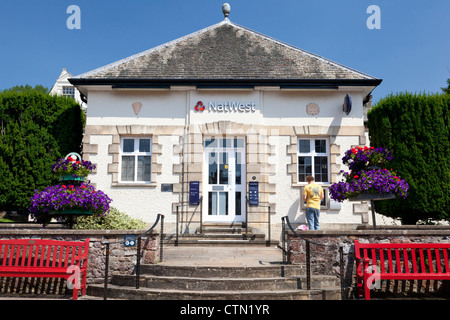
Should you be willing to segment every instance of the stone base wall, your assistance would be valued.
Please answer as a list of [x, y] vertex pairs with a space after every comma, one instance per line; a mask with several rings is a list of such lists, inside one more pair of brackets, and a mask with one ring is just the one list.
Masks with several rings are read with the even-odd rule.
[[[291, 231], [287, 235], [287, 247], [288, 251], [287, 260], [289, 264], [304, 264], [306, 260], [306, 250], [305, 239], [310, 241], [311, 270], [312, 274], [321, 274], [341, 276], [340, 257], [339, 248], [342, 247], [344, 264], [343, 277], [343, 286], [346, 298], [356, 297], [356, 267], [354, 245], [354, 241], [358, 240], [362, 243], [450, 243], [450, 227], [429, 229], [425, 226], [407, 230], [399, 228], [395, 229], [366, 230], [310, 231], [298, 232], [302, 239], [298, 238]], [[450, 292], [449, 281], [389, 281], [383, 280], [377, 294], [420, 294], [443, 293], [447, 297]]]
[[[142, 230], [71, 230], [65, 229], [31, 230], [24, 230], [12, 229], [10, 230], [0, 230], [0, 239], [47, 239], [69, 241], [83, 241], [87, 238], [90, 238], [90, 243], [87, 272], [87, 284], [100, 283], [104, 283], [106, 251], [106, 242], [110, 242], [109, 257], [109, 270], [108, 272], [109, 280], [113, 274], [130, 274], [134, 273], [136, 263], [137, 251], [137, 246], [129, 247], [124, 247], [124, 235], [139, 235], [146, 231]], [[142, 238], [141, 243], [141, 263], [145, 263], [149, 264], [158, 262], [160, 258], [160, 236], [156, 233], [148, 234], [148, 238]]]

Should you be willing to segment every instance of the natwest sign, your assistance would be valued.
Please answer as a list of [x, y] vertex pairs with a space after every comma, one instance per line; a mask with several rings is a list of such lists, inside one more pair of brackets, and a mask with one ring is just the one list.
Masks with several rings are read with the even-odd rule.
[[214, 101], [210, 101], [206, 104], [202, 101], [198, 101], [194, 108], [197, 111], [203, 111], [207, 109], [209, 113], [210, 112], [226, 113], [231, 112], [236, 112], [245, 113], [254, 112], [257, 110], [255, 109], [256, 105], [255, 102], [228, 101], [220, 102]]

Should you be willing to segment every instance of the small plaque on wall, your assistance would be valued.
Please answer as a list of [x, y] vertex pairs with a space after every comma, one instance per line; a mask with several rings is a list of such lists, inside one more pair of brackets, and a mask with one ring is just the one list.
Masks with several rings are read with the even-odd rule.
[[314, 103], [309, 103], [306, 107], [306, 113], [309, 115], [318, 115], [320, 111], [320, 109], [318, 105]]
[[161, 184], [161, 192], [173, 192], [173, 184]]

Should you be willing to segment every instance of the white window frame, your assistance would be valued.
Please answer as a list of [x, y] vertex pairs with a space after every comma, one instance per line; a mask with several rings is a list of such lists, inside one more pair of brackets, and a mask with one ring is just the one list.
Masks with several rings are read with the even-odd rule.
[[[318, 136], [316, 137], [298, 137], [297, 144], [297, 180], [299, 184], [307, 184], [307, 181], [300, 181], [300, 171], [299, 169], [300, 165], [299, 158], [300, 156], [307, 157], [311, 157], [312, 161], [311, 166], [312, 166], [311, 175], [316, 179], [316, 183], [321, 184], [330, 184], [330, 177], [331, 173], [330, 166], [330, 143], [328, 137], [322, 137]], [[314, 164], [315, 157], [327, 157], [327, 175], [328, 181], [317, 181], [316, 177], [315, 178]], [[326, 152], [322, 153], [316, 152], [315, 147], [315, 140], [326, 140]], [[310, 146], [310, 151], [306, 153], [300, 153], [300, 140], [309, 140]]]
[[[141, 183], [152, 183], [152, 158], [153, 160], [152, 151], [152, 137], [148, 136], [123, 136], [120, 140], [120, 147], [119, 170], [119, 181], [124, 184], [128, 183], [132, 184]], [[137, 180], [138, 170], [138, 156], [150, 156], [150, 180]], [[123, 157], [126, 156], [135, 156], [134, 167], [134, 178], [132, 181], [122, 180], [122, 173]], [[150, 139], [150, 152], [139, 152], [139, 139]], [[124, 152], [124, 140], [128, 140], [126, 139], [130, 139], [134, 140], [134, 152]]]
[[[63, 86], [62, 89], [62, 95], [66, 97], [75, 98], [75, 88], [72, 86]], [[70, 93], [69, 94], [66, 90], [70, 91]]]

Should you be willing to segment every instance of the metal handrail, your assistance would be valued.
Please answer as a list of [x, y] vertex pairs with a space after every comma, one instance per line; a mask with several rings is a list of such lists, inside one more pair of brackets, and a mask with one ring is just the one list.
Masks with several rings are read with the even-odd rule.
[[[271, 236], [271, 206], [270, 204], [265, 206], [266, 205], [260, 205], [260, 204], [257, 206], [266, 207], [268, 208], [268, 217], [267, 221], [268, 227], [267, 226], [268, 232], [268, 240], [266, 240], [266, 246], [270, 246]], [[246, 238], [248, 238], [248, 216], [249, 204], [249, 200], [247, 196], [245, 196], [246, 204], [246, 209], [245, 226], [246, 230], [245, 235]]]
[[[137, 241], [137, 248], [136, 273], [136, 289], [139, 289], [140, 279], [140, 271], [141, 249], [141, 238], [143, 238], [153, 230], [158, 224], [161, 219], [160, 244], [160, 260], [163, 261], [163, 241], [162, 241], [164, 226], [164, 215], [158, 214], [154, 224], [147, 230], [136, 237]], [[102, 242], [106, 247], [105, 267], [104, 286], [104, 300], [107, 300], [108, 278], [109, 264], [109, 252], [110, 244], [122, 243], [123, 245], [123, 241], [116, 241], [114, 242]]]
[[[183, 232], [184, 231], [180, 230], [179, 225], [183, 223], [183, 219], [180, 219], [179, 214], [179, 207], [185, 205], [183, 204], [177, 204], [176, 209], [176, 222], [175, 241], [174, 246], [178, 246], [179, 244], [179, 234]], [[200, 196], [199, 200], [199, 204], [197, 205], [200, 209], [200, 213], [199, 211], [200, 217], [200, 224], [199, 229], [200, 233], [202, 233], [203, 225], [203, 214], [202, 209], [203, 205], [202, 200], [203, 202], [203, 196]]]
[[285, 255], [287, 251], [285, 245], [286, 244], [284, 231], [285, 226], [284, 222], [285, 220], [289, 228], [293, 233], [297, 237], [305, 241], [306, 247], [306, 262], [307, 284], [307, 290], [311, 290], [311, 272], [310, 249], [310, 244], [318, 245], [319, 246], [339, 248], [340, 253], [341, 277], [341, 295], [342, 293], [343, 261], [342, 248], [335, 245], [330, 245], [314, 242], [299, 235], [292, 226], [287, 215], [282, 218], [283, 231], [282, 229], [283, 235], [283, 262], [287, 264], [287, 259], [285, 259]]

